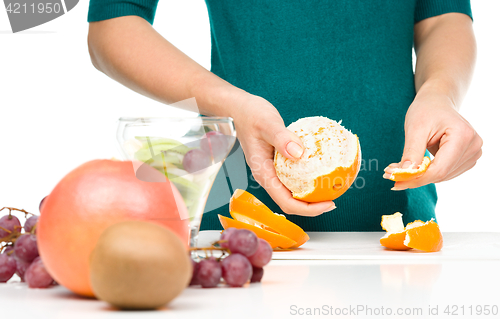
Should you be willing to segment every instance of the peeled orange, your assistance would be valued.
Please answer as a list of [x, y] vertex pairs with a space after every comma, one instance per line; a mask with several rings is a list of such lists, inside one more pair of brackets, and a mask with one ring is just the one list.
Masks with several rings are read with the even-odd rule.
[[273, 213], [269, 208], [253, 195], [241, 189], [237, 189], [232, 196], [229, 204], [230, 214], [234, 219], [219, 215], [219, 219], [222, 225], [225, 229], [230, 227], [241, 228], [245, 228], [254, 231], [258, 237], [264, 239], [274, 248], [278, 247], [283, 248], [295, 248], [300, 246], [309, 240], [309, 236], [297, 225], [292, 222], [287, 220], [285, 216]]
[[407, 168], [392, 168], [389, 179], [396, 182], [401, 181], [406, 181], [417, 178], [423, 175], [427, 170], [431, 162], [429, 157], [426, 156], [420, 165], [413, 164]]
[[408, 250], [412, 248], [428, 252], [436, 252], [442, 249], [443, 243], [443, 239], [438, 224], [431, 220], [425, 223], [419, 220], [409, 223], [405, 228], [402, 219], [402, 214], [398, 212], [392, 215], [383, 215], [381, 225], [383, 229], [387, 231], [386, 235], [381, 238], [380, 241], [381, 245], [387, 248], [395, 250]]
[[342, 126], [341, 122], [337, 122], [324, 117], [307, 117], [299, 120], [289, 125], [288, 129], [295, 133], [302, 141], [304, 148], [301, 158], [294, 160], [289, 159], [275, 151], [274, 164], [278, 178], [292, 193], [293, 198], [308, 202], [314, 202], [334, 200], [343, 194], [353, 183], [359, 171], [361, 163], [361, 151], [358, 137]]

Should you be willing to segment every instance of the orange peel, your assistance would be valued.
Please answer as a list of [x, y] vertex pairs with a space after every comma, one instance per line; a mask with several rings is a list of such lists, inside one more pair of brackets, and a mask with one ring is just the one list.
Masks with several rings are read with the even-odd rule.
[[224, 229], [232, 227], [240, 229], [247, 229], [253, 231], [256, 235], [256, 236], [265, 240], [270, 244], [273, 249], [278, 247], [285, 249], [295, 247], [297, 243], [291, 239], [285, 236], [249, 224], [233, 219], [227, 217], [222, 215], [218, 215], [220, 221]]
[[407, 246], [416, 249], [428, 252], [436, 252], [441, 250], [443, 245], [443, 238], [440, 230], [438, 224], [431, 220], [421, 225], [416, 225], [408, 229], [408, 224], [406, 232], [406, 237], [404, 243]]
[[387, 231], [386, 235], [381, 238], [380, 241], [381, 245], [387, 248], [394, 250], [407, 250], [412, 249], [404, 244], [406, 236], [405, 228], [402, 219], [402, 215], [399, 211], [392, 215], [383, 215], [381, 225], [383, 229]]
[[272, 247], [291, 248], [297, 248], [309, 240], [309, 236], [299, 226], [288, 220], [284, 215], [276, 214], [258, 199], [253, 195], [246, 191], [240, 189], [236, 189], [231, 197], [229, 205], [230, 214], [233, 219], [218, 215], [222, 225], [226, 230], [227, 227], [244, 228], [252, 230], [256, 233], [257, 237], [261, 238], [269, 242]]
[[427, 170], [431, 162], [430, 158], [426, 156], [420, 165], [413, 164], [407, 168], [396, 168], [392, 169], [392, 172], [389, 178], [390, 180], [398, 182], [401, 181], [406, 181], [414, 179], [419, 177], [423, 175]]
[[300, 246], [310, 239], [307, 233], [303, 231], [301, 227], [290, 221], [283, 215], [276, 214], [252, 194], [246, 191], [237, 188], [230, 199], [229, 208], [231, 216], [235, 219], [265, 229], [278, 233], [291, 239], [296, 242], [296, 247]]
[[381, 245], [392, 250], [408, 250], [412, 248], [428, 252], [436, 252], [442, 249], [443, 243], [443, 238], [438, 225], [433, 219], [425, 223], [421, 220], [417, 220], [408, 224], [404, 227], [401, 213], [397, 212], [392, 215], [382, 215], [381, 227], [388, 232], [380, 240]]

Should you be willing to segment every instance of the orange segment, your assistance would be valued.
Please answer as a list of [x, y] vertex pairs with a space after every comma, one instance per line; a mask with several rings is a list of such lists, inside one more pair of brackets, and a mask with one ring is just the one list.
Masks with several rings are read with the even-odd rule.
[[263, 229], [256, 226], [252, 225], [236, 220], [220, 215], [218, 215], [220, 221], [224, 229], [231, 227], [242, 229], [247, 229], [253, 231], [256, 235], [256, 236], [265, 240], [270, 244], [273, 249], [279, 247], [285, 249], [293, 247], [296, 247], [297, 243], [293, 240], [285, 236]]
[[421, 225], [417, 225], [406, 230], [406, 237], [404, 243], [406, 246], [428, 252], [436, 252], [442, 249], [443, 243], [443, 238], [439, 228], [438, 224], [431, 220]]
[[417, 178], [421, 176], [425, 173], [428, 168], [430, 164], [430, 158], [426, 156], [418, 167], [410, 166], [411, 167], [405, 169], [401, 168], [397, 168], [393, 169], [393, 171], [390, 176], [389, 179], [393, 181], [406, 181], [411, 180]]
[[268, 230], [268, 231], [277, 233], [289, 238], [296, 242], [294, 247], [298, 247], [305, 243], [310, 237], [299, 226], [288, 220], [287, 220], [285, 216], [276, 214], [258, 199], [250, 193], [240, 189], [236, 189], [231, 199], [229, 205], [230, 214], [236, 220]]

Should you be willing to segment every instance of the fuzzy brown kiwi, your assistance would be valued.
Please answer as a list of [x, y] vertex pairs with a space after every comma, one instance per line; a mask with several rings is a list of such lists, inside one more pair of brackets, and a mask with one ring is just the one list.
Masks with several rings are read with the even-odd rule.
[[101, 235], [90, 257], [90, 276], [92, 288], [97, 298], [105, 301], [116, 307], [123, 309], [155, 309], [165, 305], [181, 293], [188, 286], [192, 272], [192, 265], [184, 244], [175, 233], [163, 227], [153, 223], [140, 221], [128, 221], [116, 224], [107, 228]]

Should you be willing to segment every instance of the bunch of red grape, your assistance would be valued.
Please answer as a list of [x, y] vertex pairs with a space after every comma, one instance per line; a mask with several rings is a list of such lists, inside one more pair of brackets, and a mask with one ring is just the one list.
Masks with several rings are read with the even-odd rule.
[[21, 281], [26, 282], [30, 288], [46, 288], [56, 283], [48, 273], [40, 258], [37, 245], [36, 228], [38, 216], [34, 215], [26, 219], [24, 226], [21, 226], [19, 219], [11, 214], [11, 210], [16, 210], [24, 212], [27, 215], [26, 211], [13, 208], [9, 208], [9, 214], [0, 218], [0, 241], [2, 245], [0, 248], [0, 282], [6, 283], [15, 273], [20, 277]]
[[230, 252], [227, 257], [218, 259], [211, 257], [203, 259], [199, 262], [192, 260], [193, 266], [193, 273], [190, 285], [200, 285], [204, 288], [210, 288], [217, 287], [221, 281], [222, 278], [226, 284], [232, 287], [241, 287], [249, 281], [252, 283], [261, 281], [264, 273], [263, 267], [270, 262], [272, 255], [272, 247], [264, 240], [258, 238], [251, 230], [242, 229], [228, 228], [222, 233], [219, 241], [217, 242], [222, 250]]

